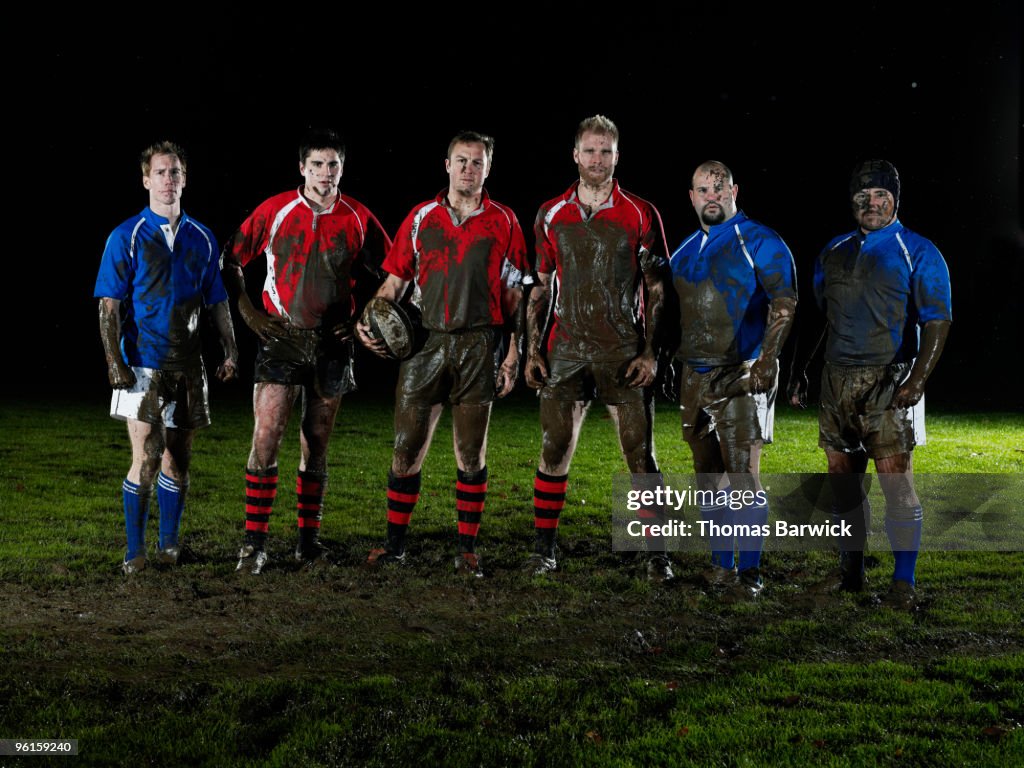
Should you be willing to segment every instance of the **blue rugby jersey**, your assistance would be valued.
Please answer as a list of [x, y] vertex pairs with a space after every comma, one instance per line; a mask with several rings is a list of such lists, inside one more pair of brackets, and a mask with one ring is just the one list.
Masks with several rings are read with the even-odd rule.
[[881, 365], [911, 361], [918, 352], [918, 326], [933, 320], [951, 320], [951, 296], [948, 269], [941, 254], [931, 241], [905, 228], [897, 218], [889, 226], [865, 235], [859, 230], [834, 238], [819, 255], [815, 263], [814, 284], [815, 299], [827, 318], [829, 332], [825, 352], [826, 361], [848, 365]]
[[227, 300], [227, 295], [220, 277], [218, 245], [209, 229], [182, 213], [171, 249], [161, 227], [168, 225], [168, 220], [148, 208], [118, 226], [109, 237], [103, 254], [94, 292], [96, 298], [108, 297], [121, 301], [122, 319], [121, 349], [127, 364], [167, 370], [182, 370], [200, 362], [201, 344], [199, 333], [200, 308]]
[[680, 301], [681, 345], [676, 356], [696, 367], [713, 367], [737, 364], [758, 357], [765, 332], [769, 301], [778, 298], [797, 298], [796, 274], [794, 260], [790, 249], [776, 232], [738, 211], [730, 220], [710, 227], [707, 234], [701, 229], [684, 240], [671, 256], [672, 279]]

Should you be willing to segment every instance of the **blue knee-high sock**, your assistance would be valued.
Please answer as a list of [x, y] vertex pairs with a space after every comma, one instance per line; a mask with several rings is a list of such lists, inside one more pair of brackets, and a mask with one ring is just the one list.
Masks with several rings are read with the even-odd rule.
[[157, 481], [157, 495], [160, 513], [159, 532], [159, 545], [161, 549], [178, 545], [180, 523], [186, 497], [187, 484], [180, 484], [160, 471]]
[[[739, 552], [738, 563], [738, 569], [741, 571], [760, 566], [760, 560], [764, 537], [759, 533], [748, 536], [737, 536], [737, 548]], [[740, 525], [748, 525], [753, 529], [760, 531], [768, 523], [769, 511], [767, 504], [763, 505], [745, 505], [742, 509], [737, 511], [736, 522]]]
[[141, 555], [145, 556], [145, 535], [150, 497], [152, 491], [151, 487], [143, 487], [130, 481], [126, 478], [123, 483], [123, 502], [127, 539], [127, 548], [125, 560], [131, 560]]
[[[708, 538], [710, 546], [712, 563], [717, 566], [731, 570], [735, 566], [734, 541], [733, 536], [709, 535]], [[735, 521], [735, 511], [725, 506], [706, 507], [701, 506], [701, 518], [712, 523], [717, 526], [733, 526]]]
[[887, 508], [885, 523], [886, 532], [893, 552], [895, 562], [893, 580], [905, 581], [913, 585], [915, 581], [915, 570], [921, 540], [923, 523], [923, 508], [919, 505], [914, 507], [894, 508]]

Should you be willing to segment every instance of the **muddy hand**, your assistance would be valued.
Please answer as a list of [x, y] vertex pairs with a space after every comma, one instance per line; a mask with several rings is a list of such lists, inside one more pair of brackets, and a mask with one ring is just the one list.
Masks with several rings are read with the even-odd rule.
[[893, 399], [892, 404], [893, 408], [900, 409], [906, 409], [914, 406], [920, 401], [924, 394], [924, 385], [910, 379], [898, 389]]
[[113, 389], [128, 389], [134, 386], [136, 382], [136, 378], [134, 372], [120, 360], [112, 361], [108, 366], [108, 377], [110, 384]]
[[807, 404], [807, 394], [809, 387], [809, 382], [805, 373], [794, 377], [789, 386], [787, 392], [790, 404], [795, 407], [806, 408]]
[[625, 373], [626, 382], [630, 386], [636, 388], [640, 388], [648, 386], [654, 381], [657, 371], [657, 363], [655, 357], [651, 354], [643, 353], [632, 360]]
[[223, 382], [227, 382], [237, 378], [237, 361], [233, 358], [227, 356], [218, 368], [215, 374], [217, 379]]
[[382, 358], [388, 359], [387, 349], [383, 339], [378, 339], [371, 335], [371, 330], [370, 326], [360, 320], [355, 324], [356, 334], [361, 344], [376, 355]]
[[750, 370], [750, 393], [755, 394], [762, 393], [770, 391], [775, 382], [778, 369], [778, 364], [774, 359], [768, 360], [759, 357], [752, 364]]
[[287, 334], [286, 321], [281, 318], [270, 316], [269, 314], [254, 309], [242, 312], [243, 319], [251, 330], [262, 340], [266, 342], [273, 338], [284, 338]]
[[345, 341], [352, 338], [354, 334], [355, 321], [350, 319], [346, 321], [339, 323], [332, 328], [331, 331], [337, 341]]
[[506, 361], [500, 366], [498, 374], [496, 378], [496, 391], [499, 398], [504, 397], [511, 392], [514, 387], [518, 374], [518, 359], [514, 362]]
[[543, 387], [549, 375], [546, 365], [542, 357], [536, 354], [529, 354], [525, 366], [525, 377], [527, 385], [533, 389], [539, 389]]

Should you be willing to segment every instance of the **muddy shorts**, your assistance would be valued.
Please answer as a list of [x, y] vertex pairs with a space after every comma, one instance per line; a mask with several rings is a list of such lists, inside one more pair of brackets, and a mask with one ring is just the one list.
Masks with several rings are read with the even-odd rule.
[[864, 450], [869, 458], [879, 459], [910, 452], [918, 444], [924, 444], [924, 399], [910, 409], [893, 409], [891, 405], [895, 392], [908, 375], [912, 366], [908, 363], [879, 366], [848, 366], [825, 363], [822, 375], [819, 421], [819, 445], [827, 450], [848, 453]]
[[496, 357], [498, 346], [498, 329], [489, 326], [452, 332], [430, 331], [423, 348], [412, 357], [402, 362], [399, 371], [395, 402], [402, 406], [430, 406], [447, 402], [454, 404], [478, 405], [492, 402], [496, 396], [495, 382], [498, 368]]
[[204, 368], [201, 363], [197, 367], [186, 371], [169, 371], [138, 366], [131, 367], [137, 381], [130, 389], [117, 389], [113, 391], [110, 410], [111, 417], [125, 422], [129, 419], [176, 429], [197, 429], [209, 426], [210, 416], [207, 381]]
[[312, 387], [318, 396], [325, 398], [338, 397], [356, 389], [353, 366], [353, 349], [351, 340], [341, 341], [323, 336], [320, 329], [300, 329], [289, 326], [287, 336], [283, 338], [272, 338], [260, 344], [255, 365], [255, 381]]
[[774, 410], [778, 381], [769, 392], [757, 394], [743, 392], [750, 374], [750, 361], [736, 365], [714, 367], [702, 374], [684, 362], [680, 392], [680, 404], [683, 438], [688, 443], [696, 442], [716, 433], [720, 442], [735, 445], [749, 445], [758, 440], [771, 444], [773, 438]]
[[627, 384], [625, 374], [633, 358], [617, 361], [600, 361], [590, 362], [551, 358], [548, 364], [549, 375], [539, 395], [543, 398], [564, 401], [580, 401], [589, 402], [599, 398], [605, 405], [613, 405], [644, 401], [644, 390]]

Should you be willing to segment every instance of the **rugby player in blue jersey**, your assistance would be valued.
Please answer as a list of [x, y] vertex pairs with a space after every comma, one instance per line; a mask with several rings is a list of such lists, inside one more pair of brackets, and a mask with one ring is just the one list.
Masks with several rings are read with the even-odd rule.
[[[719, 161], [706, 161], [694, 171], [689, 195], [701, 225], [671, 256], [673, 283], [679, 298], [681, 342], [676, 356], [683, 366], [680, 393], [683, 438], [691, 448], [699, 488], [721, 500], [721, 491], [762, 499], [759, 473], [762, 446], [772, 441], [774, 404], [778, 383], [778, 357], [794, 320], [797, 297], [795, 269], [791, 250], [773, 230], [747, 217], [737, 206], [738, 187], [729, 168]], [[711, 535], [712, 567], [703, 575], [711, 588], [727, 588], [741, 596], [756, 597], [763, 587], [760, 564], [764, 528], [768, 518], [767, 504], [753, 502], [741, 505], [710, 503], [702, 505], [701, 517], [715, 526], [714, 531], [733, 531], [737, 525], [745, 534], [737, 536], [726, 533]]]
[[122, 487], [128, 548], [121, 568], [127, 576], [143, 570], [146, 564], [145, 533], [151, 494], [156, 484], [160, 516], [157, 559], [164, 564], [176, 564], [180, 555], [179, 528], [189, 484], [189, 469], [194, 430], [210, 425], [206, 377], [201, 356], [200, 315], [203, 306], [210, 312], [219, 334], [225, 356], [215, 375], [224, 382], [236, 377], [237, 351], [227, 299], [219, 271], [219, 250], [211, 231], [181, 211], [181, 197], [186, 181], [186, 158], [181, 148], [168, 141], [149, 146], [141, 155], [142, 182], [149, 195], [149, 206], [117, 227], [107, 239], [93, 295], [99, 299], [99, 325], [112, 392], [111, 417], [127, 422], [133, 461]]
[[827, 329], [819, 422], [819, 445], [825, 450], [835, 498], [833, 513], [854, 522], [861, 535], [842, 550], [840, 589], [859, 593], [864, 587], [863, 532], [869, 515], [862, 482], [868, 459], [873, 459], [886, 502], [885, 528], [895, 559], [893, 578], [884, 602], [895, 608], [912, 608], [915, 602], [915, 572], [924, 515], [912, 481], [912, 450], [924, 437], [923, 395], [926, 383], [941, 355], [951, 324], [950, 280], [945, 260], [931, 241], [904, 227], [897, 217], [901, 184], [896, 168], [884, 159], [861, 162], [851, 175], [849, 194], [857, 229], [832, 239], [817, 258], [814, 275], [814, 297], [826, 317]]

